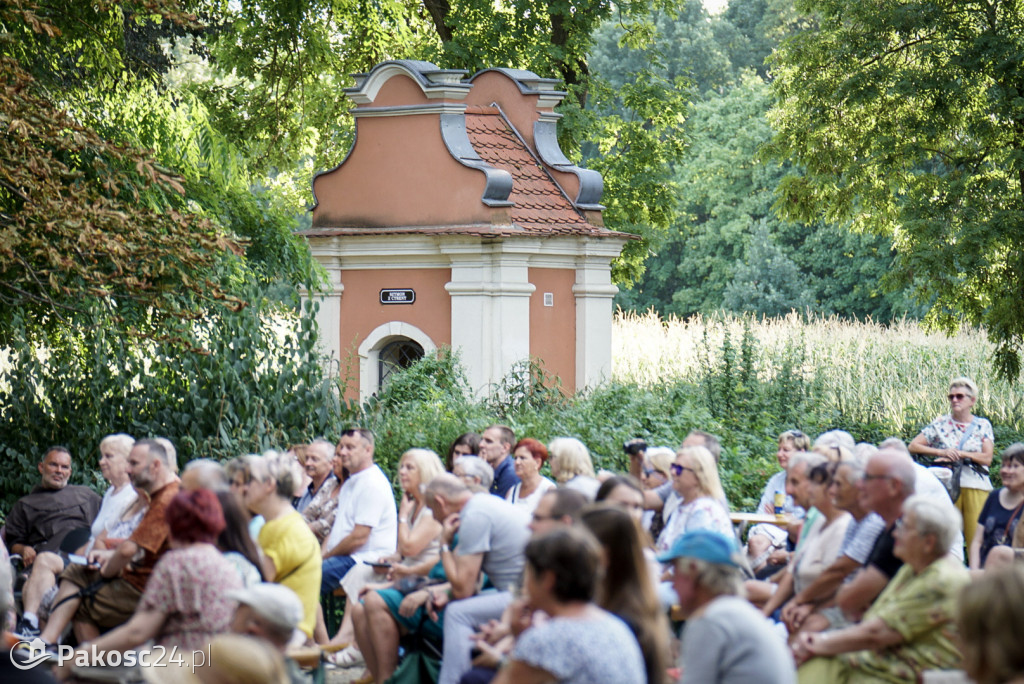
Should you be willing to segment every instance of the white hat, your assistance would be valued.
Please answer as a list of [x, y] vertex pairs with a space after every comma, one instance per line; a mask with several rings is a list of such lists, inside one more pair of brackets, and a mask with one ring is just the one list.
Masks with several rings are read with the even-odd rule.
[[291, 589], [280, 584], [264, 582], [246, 588], [229, 591], [226, 595], [228, 598], [249, 606], [258, 614], [276, 625], [286, 629], [295, 629], [305, 616], [302, 604], [297, 595]]

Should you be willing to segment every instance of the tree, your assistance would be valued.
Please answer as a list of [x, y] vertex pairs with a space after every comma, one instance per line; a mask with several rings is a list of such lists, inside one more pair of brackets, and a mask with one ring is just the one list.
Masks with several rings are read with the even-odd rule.
[[788, 218], [848, 223], [856, 229], [891, 236], [899, 256], [892, 283], [912, 286], [919, 300], [928, 305], [927, 323], [951, 331], [964, 323], [983, 326], [996, 347], [994, 364], [1004, 379], [1018, 379], [1024, 334], [1024, 88], [1024, 10], [1018, 2], [949, 0], [890, 3], [852, 3], [835, 0], [799, 0], [797, 7], [817, 25], [785, 41], [774, 58], [776, 103], [770, 116], [776, 134], [768, 152], [776, 159], [792, 160], [796, 168], [780, 185], [779, 208]]

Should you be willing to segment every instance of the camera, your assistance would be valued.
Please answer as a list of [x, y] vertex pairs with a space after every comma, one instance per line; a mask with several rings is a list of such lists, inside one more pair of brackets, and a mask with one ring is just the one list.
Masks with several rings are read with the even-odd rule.
[[630, 456], [635, 456], [646, 451], [648, 447], [646, 441], [640, 438], [627, 441], [623, 445], [623, 451]]

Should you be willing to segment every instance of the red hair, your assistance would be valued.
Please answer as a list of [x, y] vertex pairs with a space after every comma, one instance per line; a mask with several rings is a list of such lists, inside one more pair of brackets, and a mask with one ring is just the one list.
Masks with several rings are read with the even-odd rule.
[[538, 467], [542, 467], [548, 459], [549, 455], [548, 451], [545, 445], [536, 439], [530, 438], [523, 438], [516, 443], [512, 450], [512, 454], [521, 447], [526, 448], [534, 458], [539, 462]]
[[190, 491], [181, 491], [169, 503], [166, 510], [166, 516], [171, 535], [178, 541], [186, 543], [215, 543], [220, 533], [226, 527], [222, 508], [215, 494], [207, 489], [197, 489]]

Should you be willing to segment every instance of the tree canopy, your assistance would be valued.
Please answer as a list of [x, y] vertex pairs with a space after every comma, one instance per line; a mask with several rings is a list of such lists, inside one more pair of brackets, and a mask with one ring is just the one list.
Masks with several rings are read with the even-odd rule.
[[936, 0], [889, 3], [852, 3], [835, 0], [798, 0], [797, 9], [814, 20], [814, 26], [785, 40], [773, 59], [776, 103], [769, 117], [776, 132], [769, 151], [776, 159], [791, 160], [796, 166], [780, 185], [779, 211], [790, 218], [845, 223], [858, 230], [891, 236], [898, 255], [893, 282], [910, 285], [928, 308], [926, 321], [950, 331], [965, 323], [983, 326], [996, 346], [995, 365], [1005, 378], [1018, 379], [1024, 334], [1024, 62], [1024, 6], [1011, 0]]
[[777, 187], [791, 167], [762, 159], [759, 151], [773, 136], [766, 117], [774, 101], [764, 59], [781, 39], [807, 25], [788, 0], [733, 2], [722, 15], [710, 16], [700, 2], [689, 2], [675, 17], [663, 12], [655, 17], [656, 35], [642, 50], [619, 44], [622, 29], [608, 23], [599, 31], [591, 62], [594, 72], [621, 88], [627, 86], [633, 72], [649, 61], [664, 78], [692, 78], [694, 98], [685, 127], [689, 148], [675, 163], [670, 175], [679, 209], [674, 222], [646, 262], [646, 271], [635, 287], [620, 294], [619, 302], [623, 307], [686, 316], [723, 310], [773, 316], [790, 310], [888, 321], [914, 310], [902, 291], [884, 292], [879, 281], [892, 267], [891, 241], [885, 236], [853, 234], [844, 225], [820, 220], [802, 221], [780, 216], [773, 208]]

